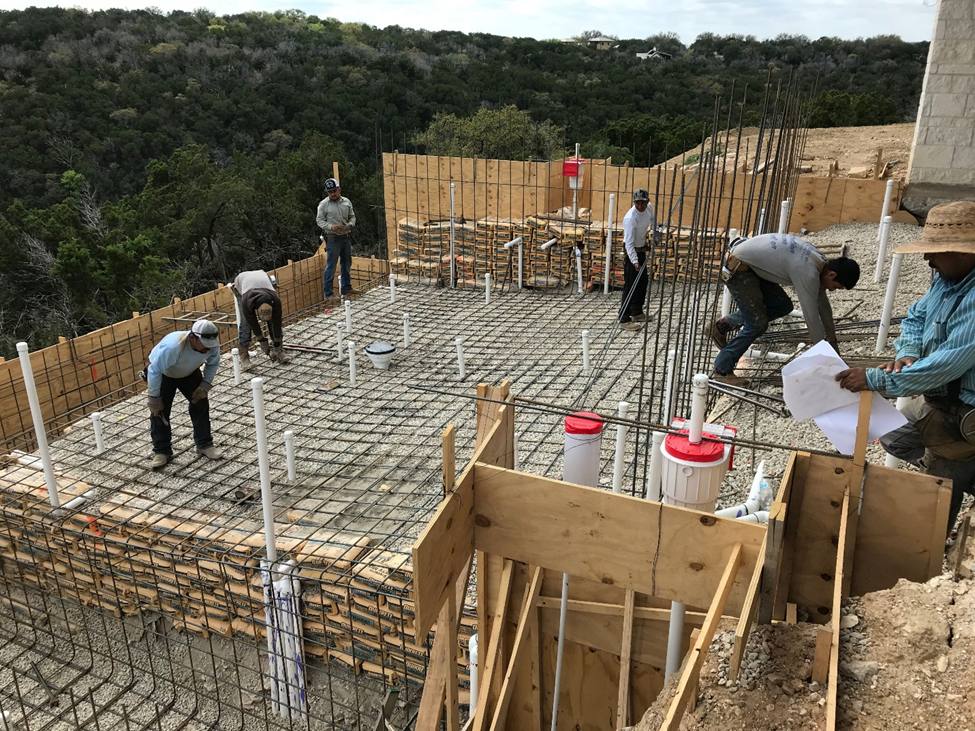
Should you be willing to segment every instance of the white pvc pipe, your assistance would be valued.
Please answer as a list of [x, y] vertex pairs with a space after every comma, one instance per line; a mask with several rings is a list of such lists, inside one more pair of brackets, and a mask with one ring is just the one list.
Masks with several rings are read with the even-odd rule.
[[648, 474], [647, 495], [647, 499], [657, 502], [661, 501], [662, 475], [662, 460], [661, 447], [664, 441], [666, 434], [662, 432], [653, 431], [651, 438], [652, 442]]
[[727, 317], [731, 311], [732, 297], [729, 289], [725, 286], [723, 286], [721, 306], [721, 317]]
[[53, 508], [59, 508], [60, 504], [55, 475], [50, 455], [42, 413], [35, 384], [28, 346], [27, 342], [18, 342], [16, 346], [24, 380], [34, 429], [49, 495], [49, 500]]
[[[893, 455], [888, 453], [885, 456], [884, 467], [895, 469], [902, 467], [902, 461]], [[907, 405], [911, 397], [898, 397], [896, 400], [895, 405], [898, 411], [902, 411]]]
[[540, 249], [544, 251], [549, 249], [557, 243], [558, 240], [555, 236], [541, 245]]
[[793, 357], [792, 354], [781, 353], [770, 351], [766, 352], [758, 348], [753, 347], [748, 349], [744, 355], [744, 357], [756, 359], [761, 359], [763, 358], [769, 361], [783, 362], [787, 362]]
[[558, 713], [559, 707], [562, 669], [564, 653], [565, 627], [567, 617], [569, 588], [569, 577], [568, 573], [563, 573], [557, 646], [556, 667], [555, 672], [553, 701], [550, 731], [557, 731]]
[[[625, 444], [627, 428], [624, 423], [617, 424], [615, 449], [613, 479], [612, 486], [613, 492], [619, 493], [621, 491], [624, 468], [624, 462]], [[620, 401], [618, 405], [618, 415], [621, 420], [627, 419], [629, 406], [629, 403], [625, 401]]]
[[888, 179], [886, 184], [884, 197], [882, 207], [880, 214], [876, 240], [879, 242], [881, 237], [884, 220], [889, 216], [895, 183], [894, 179]]
[[673, 400], [673, 393], [674, 377], [676, 365], [676, 350], [673, 349], [668, 351], [667, 358], [667, 371], [665, 381], [664, 408], [664, 422], [665, 426], [669, 427], [673, 416], [672, 406]]
[[[572, 200], [572, 216], [574, 222], [578, 217], [578, 207], [577, 203], [578, 195], [578, 185], [574, 185], [572, 188], [573, 199]], [[582, 171], [582, 167], [579, 162], [580, 154], [580, 143], [575, 143], [575, 156], [574, 158], [578, 167], [576, 180], [578, 181], [581, 176]]]
[[284, 431], [284, 439], [287, 468], [287, 473], [289, 482], [294, 482], [296, 478], [295, 453], [294, 440], [294, 432], [290, 430]]
[[887, 252], [890, 230], [892, 222], [892, 217], [886, 215], [881, 224], [877, 255], [877, 259], [874, 276], [874, 284], [879, 283], [882, 277], [884, 265], [886, 261]]
[[492, 278], [490, 273], [485, 273], [485, 305], [490, 304], [491, 296], [491, 292]]
[[766, 210], [763, 206], [760, 211], [760, 214], [757, 229], [757, 234], [761, 235], [764, 231], [765, 222], [766, 218]]
[[395, 303], [396, 299], [396, 281], [395, 274], [389, 274], [389, 283], [390, 303]]
[[681, 663], [683, 644], [682, 639], [684, 626], [685, 610], [684, 603], [673, 601], [671, 605], [665, 666], [665, 681], [679, 669]]
[[231, 351], [232, 365], [234, 381], [234, 385], [240, 385], [242, 379], [241, 372], [240, 353], [238, 348], [234, 347]]
[[880, 326], [875, 347], [875, 354], [880, 355], [886, 348], [891, 322], [892, 314], [900, 272], [902, 256], [901, 254], [894, 254], [892, 261], [890, 274], [887, 284], [881, 317]]
[[478, 633], [473, 633], [468, 641], [469, 663], [469, 685], [470, 683], [469, 717], [473, 718], [475, 713], [478, 693]]
[[261, 490], [262, 507], [267, 560], [272, 563], [277, 560], [277, 556], [274, 529], [273, 500], [269, 472], [268, 451], [263, 394], [263, 378], [255, 377], [250, 380], [252, 391], [256, 430], [256, 437]]
[[343, 323], [336, 323], [336, 336], [337, 360], [341, 361], [345, 355], [344, 350]]
[[692, 444], [699, 444], [703, 438], [703, 428], [706, 412], [707, 391], [709, 380], [707, 375], [698, 373], [692, 378], [692, 400], [690, 421], [688, 427], [688, 441]]
[[94, 412], [90, 417], [93, 425], [96, 449], [95, 454], [97, 455], [103, 453], [105, 450], [103, 430], [102, 417], [101, 412]]
[[782, 200], [780, 207], [780, 215], [778, 231], [779, 234], [788, 234], [788, 227], [791, 205], [789, 200]]
[[404, 347], [409, 347], [411, 342], [411, 326], [409, 313], [403, 313], [403, 343]]
[[735, 518], [741, 518], [769, 508], [773, 496], [770, 490], [766, 490], [767, 485], [764, 474], [765, 462], [761, 461], [758, 466], [747, 496], [743, 503], [715, 511], [716, 517]]
[[449, 231], [450, 263], [450, 287], [456, 287], [456, 269], [455, 246], [455, 183], [451, 182], [449, 188], [450, 208]]
[[356, 371], [355, 344], [352, 340], [346, 342], [346, 346], [348, 351], [349, 367], [349, 376], [350, 386], [357, 386]]
[[575, 246], [575, 255], [577, 274], [577, 292], [580, 296], [583, 295], [583, 282], [582, 259], [582, 254], [580, 246]]
[[604, 294], [608, 294], [610, 287], [610, 279], [612, 263], [612, 229], [615, 219], [615, 214], [616, 198], [615, 193], [610, 193], [609, 198], [609, 206], [607, 218], [605, 253], [604, 265], [605, 269], [604, 274], [604, 283], [603, 290]]
[[466, 371], [465, 370], [464, 354], [463, 349], [463, 338], [458, 335], [455, 339], [455, 346], [457, 359], [458, 377], [461, 381], [464, 379]]
[[352, 330], [352, 322], [351, 303], [349, 300], [345, 300], [345, 325], [347, 334], [351, 335], [353, 331]]
[[586, 376], [591, 372], [590, 359], [590, 345], [589, 338], [590, 332], [587, 328], [581, 331], [582, 349], [582, 356], [583, 372]]

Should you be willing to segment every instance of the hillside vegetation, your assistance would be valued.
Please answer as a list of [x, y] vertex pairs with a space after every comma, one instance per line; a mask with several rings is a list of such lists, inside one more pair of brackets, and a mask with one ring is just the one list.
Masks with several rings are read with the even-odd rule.
[[[578, 140], [585, 155], [655, 163], [694, 143], [713, 114], [715, 99], [735, 83], [753, 99], [744, 123], [756, 123], [760, 90], [771, 68], [776, 80], [796, 71], [814, 98], [810, 121], [815, 126], [879, 124], [913, 119], [928, 46], [887, 37], [859, 40], [700, 36], [687, 47], [670, 34], [620, 42], [616, 49], [600, 51], [569, 43], [471, 34], [371, 27], [289, 12], [220, 17], [207, 12], [32, 10], [0, 12], [0, 354], [10, 355], [15, 341], [28, 338], [34, 347], [87, 330], [231, 279], [240, 268], [268, 267], [309, 254], [318, 243], [313, 212], [333, 159], [341, 165], [344, 193], [355, 202], [360, 221], [356, 244], [359, 254], [383, 251], [381, 151], [393, 149], [522, 157], [558, 156]], [[634, 54], [652, 47], [671, 53], [672, 60], [640, 61]]]

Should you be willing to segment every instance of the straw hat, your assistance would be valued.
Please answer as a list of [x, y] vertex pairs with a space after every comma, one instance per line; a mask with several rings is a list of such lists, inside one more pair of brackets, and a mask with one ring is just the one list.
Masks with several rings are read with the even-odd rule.
[[975, 254], [975, 201], [956, 201], [935, 206], [929, 212], [920, 238], [914, 242], [896, 247], [895, 253], [938, 253], [949, 252]]

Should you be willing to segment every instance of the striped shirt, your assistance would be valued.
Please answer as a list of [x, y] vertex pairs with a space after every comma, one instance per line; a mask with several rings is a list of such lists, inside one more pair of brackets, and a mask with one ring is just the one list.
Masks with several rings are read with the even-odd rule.
[[925, 394], [937, 397], [947, 395], [947, 385], [960, 378], [960, 398], [967, 404], [975, 406], [975, 269], [959, 282], [950, 283], [937, 274], [927, 293], [910, 307], [906, 317], [901, 323], [901, 335], [897, 342], [897, 358], [910, 357], [917, 358], [914, 364], [897, 373], [887, 373], [877, 368], [866, 369], [868, 388], [893, 396], [909, 396]]

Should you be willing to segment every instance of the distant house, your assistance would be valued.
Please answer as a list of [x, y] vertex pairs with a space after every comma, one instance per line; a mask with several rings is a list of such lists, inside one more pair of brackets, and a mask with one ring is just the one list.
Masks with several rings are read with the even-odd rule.
[[646, 52], [638, 52], [634, 55], [641, 60], [672, 60], [672, 54], [667, 52], [658, 50], [655, 47]]
[[585, 44], [588, 48], [599, 50], [608, 50], [618, 45], [619, 43], [618, 39], [601, 36], [597, 36], [586, 39]]

